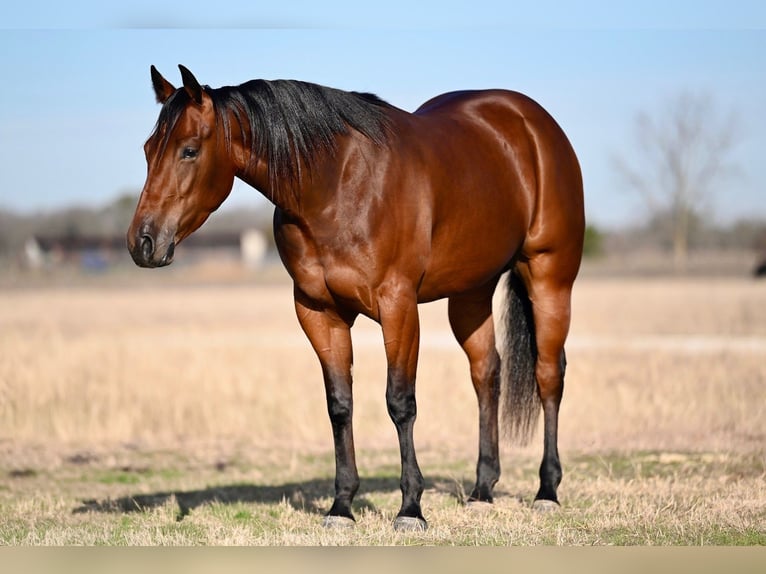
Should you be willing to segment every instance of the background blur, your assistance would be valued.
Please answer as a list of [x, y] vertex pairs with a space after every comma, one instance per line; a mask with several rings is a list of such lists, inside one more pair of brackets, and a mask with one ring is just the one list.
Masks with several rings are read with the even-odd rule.
[[[550, 111], [571, 138], [583, 166], [589, 227], [585, 273], [656, 273], [751, 274], [758, 266], [764, 246], [766, 178], [762, 158], [766, 143], [766, 75], [762, 72], [766, 46], [766, 8], [759, 2], [642, 2], [579, 1], [576, 8], [549, 1], [527, 6], [501, 1], [352, 3], [336, 2], [249, 3], [237, 1], [215, 6], [195, 0], [158, 7], [145, 1], [109, 8], [89, 2], [68, 2], [66, 12], [56, 3], [38, 1], [0, 8], [0, 239], [0, 272], [5, 282], [66, 269], [100, 273], [118, 268], [134, 274], [124, 248], [124, 234], [146, 174], [142, 147], [158, 115], [148, 75], [152, 63], [173, 83], [180, 82], [177, 64], [184, 63], [204, 83], [216, 87], [260, 77], [300, 79], [351, 90], [369, 91], [410, 112], [434, 95], [448, 90], [503, 87], [528, 93]], [[188, 245], [189, 256], [178, 258], [179, 267], [223, 254], [251, 269], [274, 260], [270, 245], [270, 207], [256, 191], [237, 183], [231, 197]]]

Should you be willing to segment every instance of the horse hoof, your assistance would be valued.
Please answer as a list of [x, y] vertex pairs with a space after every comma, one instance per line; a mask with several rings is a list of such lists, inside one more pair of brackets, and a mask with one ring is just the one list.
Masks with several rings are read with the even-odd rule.
[[479, 513], [484, 514], [489, 512], [494, 509], [494, 505], [489, 502], [477, 500], [471, 500], [465, 503], [466, 510], [475, 513]]
[[401, 532], [423, 532], [427, 530], [427, 523], [424, 519], [416, 517], [398, 516], [394, 522], [394, 530]]
[[354, 520], [348, 517], [335, 515], [325, 515], [322, 524], [324, 528], [333, 529], [349, 529], [354, 528], [356, 524]]
[[533, 503], [532, 508], [536, 511], [542, 513], [552, 513], [560, 511], [561, 508], [559, 503], [551, 500], [543, 499], [536, 499]]

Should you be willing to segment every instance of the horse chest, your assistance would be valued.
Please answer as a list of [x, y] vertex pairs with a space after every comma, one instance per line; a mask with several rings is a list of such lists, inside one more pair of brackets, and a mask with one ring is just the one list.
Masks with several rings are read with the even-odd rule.
[[307, 296], [318, 303], [328, 306], [342, 306], [374, 318], [378, 312], [374, 294], [373, 281], [368, 274], [356, 265], [350, 264], [348, 255], [340, 257], [329, 254], [315, 255], [303, 258], [298, 265], [287, 265], [297, 287]]
[[[383, 261], [390, 259], [391, 237], [383, 234], [373, 235], [368, 226], [360, 224], [352, 215], [346, 214], [342, 218], [334, 217], [329, 220], [320, 218], [308, 219], [300, 225], [281, 223], [275, 230], [275, 237], [285, 264], [299, 289], [307, 296], [322, 306], [343, 308], [376, 319], [378, 315], [377, 292], [385, 277]], [[336, 224], [339, 219], [343, 221], [343, 225]]]
[[325, 268], [325, 282], [334, 299], [357, 311], [374, 318], [377, 314], [377, 306], [374, 295], [374, 290], [369, 277], [358, 269], [352, 266], [340, 264], [335, 264]]

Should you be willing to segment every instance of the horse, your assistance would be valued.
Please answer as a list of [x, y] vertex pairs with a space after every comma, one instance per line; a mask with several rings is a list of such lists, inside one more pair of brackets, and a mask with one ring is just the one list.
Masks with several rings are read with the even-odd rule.
[[[449, 324], [470, 365], [470, 375], [478, 402], [479, 433], [476, 481], [466, 505], [488, 506], [500, 474], [498, 443], [500, 417], [512, 439], [528, 443], [543, 409], [543, 452], [534, 509], [556, 509], [562, 472], [558, 450], [558, 423], [566, 363], [564, 348], [570, 325], [571, 291], [580, 266], [585, 225], [582, 174], [573, 148], [560, 126], [538, 103], [521, 93], [503, 90], [457, 91], [433, 97], [411, 114], [369, 93], [350, 92], [294, 80], [255, 80], [215, 89], [201, 84], [187, 68], [179, 66], [183, 86], [175, 87], [152, 66], [151, 77], [157, 102], [163, 107], [144, 149], [149, 171], [127, 234], [127, 246], [137, 266], [158, 267], [172, 263], [176, 246], [204, 223], [228, 196], [236, 177], [250, 185], [274, 204], [273, 231], [279, 255], [292, 280], [296, 316], [320, 362], [335, 451], [335, 499], [322, 521], [326, 527], [355, 525], [352, 503], [360, 483], [354, 452], [351, 327], [360, 313], [381, 325], [387, 363], [386, 406], [397, 433], [401, 459], [401, 505], [392, 527], [398, 530], [423, 530], [428, 527], [420, 506], [425, 482], [417, 461], [412, 431], [417, 411], [415, 388], [420, 334], [417, 304], [447, 297]], [[492, 297], [503, 276], [505, 336], [496, 341]]]

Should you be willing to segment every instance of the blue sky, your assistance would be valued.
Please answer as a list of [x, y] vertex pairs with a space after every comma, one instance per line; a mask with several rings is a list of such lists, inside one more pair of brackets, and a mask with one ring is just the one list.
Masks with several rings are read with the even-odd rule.
[[[0, 207], [29, 212], [75, 204], [104, 204], [125, 190], [140, 190], [146, 172], [142, 146], [157, 117], [149, 76], [149, 66], [154, 63], [174, 84], [180, 80], [176, 64], [183, 63], [205, 84], [237, 84], [256, 77], [300, 79], [346, 89], [374, 92], [396, 105], [410, 111], [435, 94], [453, 89], [503, 87], [525, 92], [543, 104], [563, 126], [578, 152], [584, 172], [588, 218], [597, 224], [615, 226], [640, 219], [643, 212], [639, 198], [621, 189], [609, 161], [615, 152], [629, 157], [635, 149], [630, 135], [636, 113], [659, 111], [664, 101], [683, 90], [710, 93], [723, 115], [733, 109], [742, 123], [742, 136], [733, 156], [743, 173], [723, 186], [710, 207], [721, 221], [752, 215], [766, 217], [766, 176], [763, 157], [766, 143], [766, 2], [625, 2], [535, 3], [535, 7], [519, 8], [512, 2], [404, 2], [346, 3], [337, 1], [264, 3], [236, 2], [215, 5], [191, 0], [160, 7], [143, 0], [121, 7], [97, 7], [97, 3], [69, 2], [61, 15], [61, 3], [33, 1], [0, 9]], [[239, 184], [225, 206], [256, 205], [261, 201], [256, 191]]]

